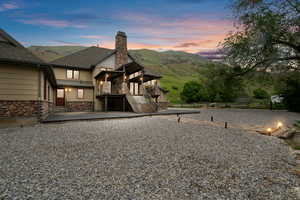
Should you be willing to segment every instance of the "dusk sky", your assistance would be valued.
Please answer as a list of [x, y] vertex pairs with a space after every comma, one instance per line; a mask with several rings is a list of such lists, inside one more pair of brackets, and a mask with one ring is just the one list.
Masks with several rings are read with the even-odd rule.
[[0, 0], [0, 23], [2, 28], [26, 46], [35, 45], [79, 45], [90, 46], [98, 44], [102, 47], [110, 48], [114, 48], [114, 39], [116, 32], [120, 30], [126, 32], [128, 36], [128, 45], [130, 49], [139, 49], [144, 48], [162, 51], [163, 50], [171, 50], [192, 52], [207, 51], [214, 50], [218, 45], [233, 28], [233, 23], [231, 19], [231, 13], [229, 9], [230, 0], [105, 0], [86, 0], [82, 1], [76, 0], [11, 0]]

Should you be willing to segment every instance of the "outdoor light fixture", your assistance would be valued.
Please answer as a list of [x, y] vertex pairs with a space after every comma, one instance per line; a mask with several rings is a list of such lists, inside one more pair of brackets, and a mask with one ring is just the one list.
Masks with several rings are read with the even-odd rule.
[[268, 128], [267, 131], [268, 132], [270, 133], [272, 130], [271, 128]]
[[66, 87], [65, 89], [66, 93], [68, 90]]
[[100, 85], [103, 85], [103, 81], [100, 81]]
[[278, 122], [277, 124], [277, 128], [281, 128], [283, 126], [282, 122]]
[[73, 89], [69, 88], [69, 92], [73, 91], [71, 90]]

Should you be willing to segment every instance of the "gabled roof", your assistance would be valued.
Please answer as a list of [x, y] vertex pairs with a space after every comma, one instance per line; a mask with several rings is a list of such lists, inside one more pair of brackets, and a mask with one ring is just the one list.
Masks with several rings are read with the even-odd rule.
[[20, 65], [20, 67], [23, 67], [28, 65], [42, 68], [43, 70], [47, 75], [50, 81], [53, 85], [56, 85], [56, 81], [55, 76], [53, 70], [50, 65], [46, 63], [41, 59], [36, 56], [31, 52], [12, 37], [7, 33], [4, 30], [0, 29], [0, 62], [4, 63], [23, 64], [25, 65]]
[[51, 62], [53, 64], [59, 66], [64, 66], [75, 67], [83, 69], [90, 69], [108, 57], [115, 53], [115, 50], [103, 48], [95, 47], [90, 47], [74, 53], [61, 58], [55, 60]]
[[43, 61], [32, 53], [13, 38], [3, 30], [1, 28], [0, 30], [0, 60], [5, 61], [17, 61], [25, 63], [36, 63], [34, 64], [44, 63], [44, 61]]

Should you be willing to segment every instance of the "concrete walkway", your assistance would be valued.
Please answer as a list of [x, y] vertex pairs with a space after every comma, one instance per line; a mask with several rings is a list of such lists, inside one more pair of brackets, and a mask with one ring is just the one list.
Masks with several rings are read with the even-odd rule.
[[69, 121], [86, 120], [101, 120], [112, 119], [133, 118], [149, 116], [168, 115], [173, 115], [194, 114], [199, 114], [201, 110], [193, 109], [185, 109], [187, 110], [179, 109], [170, 109], [168, 110], [162, 111], [155, 113], [144, 113], [122, 112], [71, 112], [55, 113], [51, 115], [50, 115], [42, 122], [46, 123], [63, 122]]

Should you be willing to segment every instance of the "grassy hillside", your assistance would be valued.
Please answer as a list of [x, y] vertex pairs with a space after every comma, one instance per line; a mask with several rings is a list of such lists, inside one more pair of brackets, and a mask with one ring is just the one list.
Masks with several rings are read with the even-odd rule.
[[184, 83], [190, 80], [198, 79], [199, 73], [199, 69], [208, 63], [209, 61], [197, 55], [181, 52], [170, 51], [164, 52], [158, 52], [144, 49], [142, 50], [133, 50], [129, 52], [137, 61], [141, 63], [145, 66], [152, 71], [163, 75], [161, 82], [162, 87], [170, 91], [168, 95], [168, 99], [173, 103], [180, 103], [180, 93], [183, 89]]
[[[168, 95], [168, 99], [173, 103], [180, 103], [181, 101], [179, 95], [183, 88], [184, 83], [190, 80], [198, 79], [199, 69], [211, 61], [209, 61], [199, 55], [182, 52], [173, 51], [159, 52], [154, 51], [145, 49], [139, 50], [131, 50], [130, 53], [137, 61], [152, 71], [159, 74], [163, 76], [161, 83], [162, 87], [170, 91]], [[33, 46], [28, 48], [38, 56], [46, 61], [50, 61], [58, 58], [75, 52], [85, 48], [80, 46]]]

